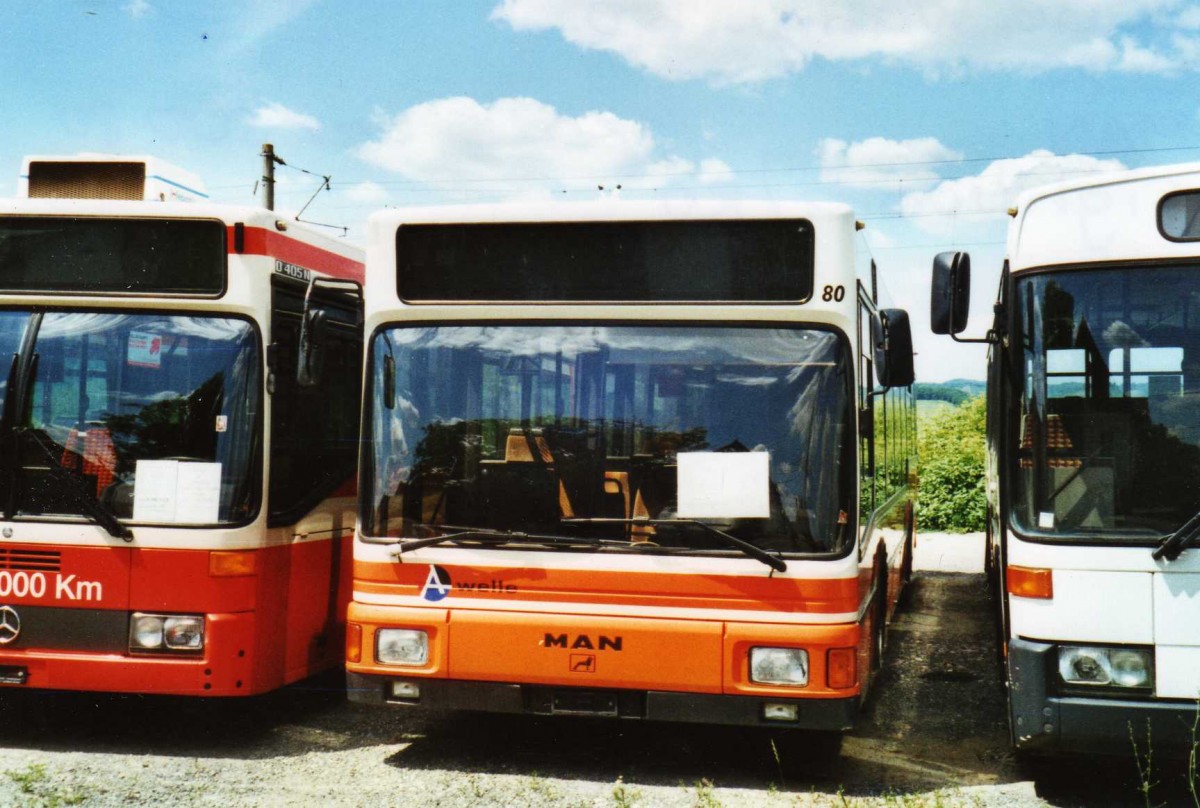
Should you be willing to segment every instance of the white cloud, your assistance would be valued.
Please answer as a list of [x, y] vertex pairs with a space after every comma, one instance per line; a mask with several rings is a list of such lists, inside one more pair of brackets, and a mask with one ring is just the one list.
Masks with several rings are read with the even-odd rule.
[[1126, 72], [1147, 73], [1164, 73], [1171, 72], [1174, 68], [1174, 62], [1169, 58], [1161, 54], [1142, 47], [1131, 39], [1126, 38], [1121, 41], [1121, 55], [1119, 63], [1119, 69]]
[[465, 96], [424, 102], [392, 116], [377, 115], [382, 131], [379, 137], [358, 147], [358, 155], [367, 162], [413, 180], [455, 183], [455, 188], [509, 196], [564, 189], [613, 188], [618, 184], [628, 189], [655, 187], [696, 177], [696, 163], [681, 156], [660, 154], [649, 127], [606, 111], [589, 111], [577, 116], [564, 115], [551, 106], [530, 98], [503, 98], [486, 105]]
[[654, 146], [650, 132], [638, 122], [623, 120], [608, 112], [588, 112], [578, 117], [562, 116], [552, 107], [530, 98], [505, 98], [486, 105], [464, 96], [421, 103], [400, 113], [390, 120], [380, 138], [360, 146], [359, 155], [368, 162], [414, 179], [488, 180], [528, 178], [605, 178], [647, 165]]
[[733, 176], [731, 167], [723, 161], [717, 158], [704, 158], [700, 163], [699, 181], [703, 184], [709, 184], [730, 181]]
[[1103, 160], [1084, 155], [1055, 155], [1046, 150], [1036, 150], [1024, 156], [994, 161], [978, 174], [943, 181], [930, 190], [908, 193], [900, 201], [901, 212], [910, 217], [924, 230], [940, 235], [947, 235], [961, 225], [983, 224], [994, 228], [995, 221], [1002, 218], [1021, 192], [1043, 185], [1096, 173], [1122, 170], [1126, 167], [1118, 160]]
[[649, 176], [654, 178], [671, 177], [695, 173], [697, 167], [693, 161], [677, 156], [672, 156], [665, 159], [652, 163], [646, 167], [646, 172]]
[[301, 129], [318, 130], [321, 126], [315, 117], [294, 111], [277, 102], [258, 108], [248, 122], [252, 126], [264, 128], [287, 129]]
[[132, 0], [123, 7], [123, 10], [135, 19], [144, 17], [154, 13], [154, 7], [146, 0]]
[[928, 0], [918, 3], [898, 3], [891, 0], [742, 0], [736, 3], [719, 0], [602, 0], [586, 3], [565, 3], [560, 0], [502, 0], [490, 15], [519, 31], [558, 30], [566, 40], [582, 48], [612, 52], [634, 65], [671, 80], [704, 78], [718, 83], [750, 83], [798, 72], [814, 59], [835, 60], [881, 59], [914, 66], [930, 74], [964, 69], [1038, 71], [1065, 68], [1105, 71], [1162, 72], [1200, 66], [1174, 47], [1173, 36], [1180, 21], [1191, 24], [1197, 18], [1191, 7], [1179, 13], [1185, 0], [1009, 0]]
[[938, 163], [959, 160], [963, 155], [939, 142], [936, 138], [928, 137], [899, 141], [878, 137], [852, 143], [832, 138], [823, 139], [816, 148], [821, 181], [870, 186], [893, 186], [899, 183], [927, 184], [939, 178]]
[[344, 190], [344, 194], [348, 200], [359, 203], [368, 204], [380, 204], [386, 201], [389, 196], [387, 191], [381, 184], [371, 181], [364, 181], [351, 186]]

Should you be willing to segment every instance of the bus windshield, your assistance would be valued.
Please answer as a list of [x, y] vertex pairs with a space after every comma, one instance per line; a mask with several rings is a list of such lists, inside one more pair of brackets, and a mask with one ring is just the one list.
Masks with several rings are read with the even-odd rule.
[[14, 359], [19, 349], [28, 315], [23, 313], [0, 310], [0, 413], [4, 412], [5, 404], [9, 391], [10, 377], [15, 370]]
[[1148, 539], [1173, 531], [1200, 510], [1200, 346], [1200, 266], [1129, 266], [1099, 270], [1046, 272], [1017, 280], [1016, 344], [1023, 348], [1018, 419], [1013, 434], [1018, 458], [1013, 512], [1017, 526], [1034, 537], [1124, 540]]
[[[90, 498], [117, 517], [142, 523], [203, 525], [246, 522], [255, 515], [259, 498], [255, 460], [260, 440], [260, 375], [256, 332], [250, 322], [226, 317], [108, 312], [22, 312], [0, 311], [0, 348], [13, 362], [8, 384], [0, 389], [6, 450], [0, 458], [0, 478], [6, 482], [0, 505], [7, 518], [37, 516], [86, 516]], [[18, 352], [21, 339], [34, 341], [26, 356]]]
[[[709, 485], [720, 500], [720, 481], [711, 477], [758, 465], [761, 512], [704, 521], [769, 552], [826, 553], [843, 551], [849, 541], [854, 459], [850, 358], [843, 339], [830, 330], [674, 326], [528, 325], [386, 327], [372, 339], [366, 468], [368, 477], [365, 534], [398, 538], [436, 535], [459, 528], [539, 532], [617, 540], [642, 550], [668, 552], [729, 551], [729, 544], [681, 512], [679, 499]], [[681, 464], [700, 454], [711, 464], [696, 477], [680, 473]]]

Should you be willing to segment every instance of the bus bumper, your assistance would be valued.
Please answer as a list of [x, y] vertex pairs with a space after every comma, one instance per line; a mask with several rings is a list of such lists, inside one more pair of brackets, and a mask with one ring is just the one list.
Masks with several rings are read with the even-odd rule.
[[[859, 712], [860, 700], [858, 696], [830, 699], [787, 699], [770, 697], [690, 693], [643, 690], [612, 690], [486, 682], [394, 677], [348, 672], [347, 677], [348, 696], [352, 702], [440, 710], [456, 710], [535, 715], [569, 715], [659, 721], [827, 731], [839, 731], [851, 729]], [[792, 720], [768, 720], [768, 705], [796, 705], [796, 718]], [[396, 696], [397, 685], [406, 686], [410, 695]]]
[[1015, 639], [1010, 641], [1008, 654], [1011, 721], [1014, 745], [1017, 750], [1034, 754], [1084, 753], [1129, 756], [1137, 749], [1143, 754], [1152, 746], [1154, 753], [1170, 756], [1186, 755], [1195, 740], [1192, 728], [1196, 726], [1198, 706], [1196, 702], [1158, 701], [1152, 699], [1096, 698], [1058, 695], [1052, 691], [1057, 657], [1054, 644]]
[[200, 696], [244, 696], [255, 692], [251, 652], [254, 647], [254, 617], [252, 613], [206, 615], [205, 649], [200, 655], [131, 654], [126, 650], [97, 651], [26, 648], [0, 650], [0, 697], [9, 689], [25, 689]]

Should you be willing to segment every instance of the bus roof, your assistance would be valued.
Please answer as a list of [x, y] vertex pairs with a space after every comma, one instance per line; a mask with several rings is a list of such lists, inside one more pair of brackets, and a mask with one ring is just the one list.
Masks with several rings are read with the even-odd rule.
[[78, 199], [22, 198], [0, 198], [0, 216], [59, 216], [176, 219], [203, 219], [218, 220], [230, 225], [238, 223], [275, 232], [292, 239], [318, 246], [331, 252], [361, 260], [362, 250], [344, 239], [335, 237], [260, 207], [203, 202], [166, 202]]
[[[364, 278], [364, 251], [359, 247], [259, 207], [198, 202], [172, 202], [37, 198], [0, 199], [0, 219], [15, 223], [19, 219], [61, 218], [66, 220], [205, 221], [217, 223], [225, 233], [225, 250], [247, 257], [260, 256], [274, 259], [274, 268], [263, 269], [306, 281], [316, 274], [362, 282]], [[30, 300], [42, 293], [35, 290], [1, 285], [0, 296], [16, 295]], [[96, 299], [107, 296], [107, 291], [81, 292], [78, 297]], [[64, 293], [54, 293], [55, 300], [66, 300]]]
[[[536, 302], [510, 290], [483, 292], [472, 284], [473, 294], [464, 299], [450, 290], [465, 288], [441, 269], [424, 276], [438, 278], [442, 288], [400, 293], [397, 288], [398, 230], [405, 226], [459, 226], [490, 225], [502, 228], [545, 225], [610, 224], [632, 226], [657, 223], [806, 221], [807, 227], [806, 285], [817, 282], [844, 286], [855, 283], [855, 223], [852, 209], [845, 204], [820, 202], [720, 200], [677, 200], [633, 201], [609, 198], [582, 202], [547, 201], [401, 208], [375, 212], [368, 221], [368, 261], [368, 300], [383, 309], [410, 303], [470, 304], [477, 313], [485, 304], [510, 305]], [[560, 291], [565, 297], [553, 301], [564, 305], [622, 303], [627, 309], [640, 302], [619, 297], [587, 297], [596, 291]], [[639, 300], [642, 304], [654, 306], [670, 303], [680, 306], [705, 305], [718, 300], [669, 295], [656, 286], [658, 298]], [[808, 296], [812, 291], [796, 290], [798, 296], [785, 298], [788, 305]], [[724, 303], [747, 302], [743, 297], [721, 297]], [[552, 301], [537, 299], [538, 306]], [[592, 277], [598, 270], [592, 266]]]
[[1159, 227], [1159, 206], [1164, 197], [1179, 191], [1200, 189], [1200, 162], [1115, 172], [1044, 186], [1024, 193], [1018, 198], [1015, 217], [1008, 231], [1007, 253], [1012, 271], [1048, 266], [1097, 262], [1185, 258], [1200, 256], [1200, 243], [1167, 239]]
[[401, 224], [608, 221], [698, 220], [796, 218], [828, 220], [852, 216], [851, 208], [845, 204], [820, 202], [715, 200], [626, 201], [618, 198], [584, 202], [565, 202], [549, 201], [397, 208], [376, 212], [370, 218], [369, 230], [374, 233], [379, 228], [391, 229]]

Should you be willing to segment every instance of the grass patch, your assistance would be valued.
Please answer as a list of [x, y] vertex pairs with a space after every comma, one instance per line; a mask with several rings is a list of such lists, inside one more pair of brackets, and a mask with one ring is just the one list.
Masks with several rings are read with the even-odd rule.
[[43, 764], [32, 764], [21, 770], [7, 770], [4, 775], [17, 786], [24, 799], [22, 804], [39, 808], [55, 808], [81, 804], [88, 798], [86, 793], [73, 788], [66, 788], [55, 783]]
[[613, 802], [616, 808], [631, 808], [641, 799], [642, 795], [639, 789], [629, 787], [623, 782], [623, 778], [619, 776], [617, 779], [612, 791]]

